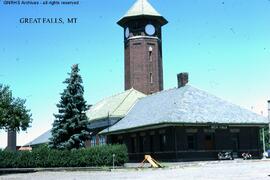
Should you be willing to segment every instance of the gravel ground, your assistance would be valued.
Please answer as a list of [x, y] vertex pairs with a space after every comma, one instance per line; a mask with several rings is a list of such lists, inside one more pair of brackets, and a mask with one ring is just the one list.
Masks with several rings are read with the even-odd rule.
[[115, 170], [111, 172], [97, 172], [93, 171], [89, 172], [78, 172], [80, 171], [72, 172], [41, 172], [26, 174], [16, 174], [0, 176], [0, 179], [16, 180], [18, 179], [27, 180], [31, 179], [46, 180], [66, 179], [75, 180], [87, 179], [100, 180], [108, 180], [138, 179], [142, 179], [146, 180], [151, 179], [157, 180], [174, 179], [186, 179], [190, 180], [195, 179], [205, 179], [209, 180], [214, 179], [224, 179], [228, 180], [231, 179], [235, 179], [239, 180], [246, 179], [254, 180], [255, 179], [259, 180], [264, 179], [270, 180], [270, 161], [265, 161], [261, 160], [259, 161], [235, 161], [207, 162], [185, 163], [173, 163], [169, 165], [169, 167], [162, 169], [127, 169]]

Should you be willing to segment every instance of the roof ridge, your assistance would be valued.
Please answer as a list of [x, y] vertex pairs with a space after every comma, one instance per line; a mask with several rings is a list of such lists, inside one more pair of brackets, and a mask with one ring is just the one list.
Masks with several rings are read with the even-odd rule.
[[[95, 103], [93, 104], [96, 105], [98, 103], [103, 102], [101, 101], [105, 100], [109, 98], [112, 98], [116, 96], [120, 95], [132, 90], [133, 88], [130, 89], [119, 93], [109, 96], [103, 97], [103, 98], [99, 100]], [[94, 106], [91, 106], [88, 110], [88, 112], [91, 108], [92, 107]]]
[[163, 93], [173, 90], [180, 89], [176, 87], [172, 87], [174, 88], [171, 88], [160, 91], [147, 95], [146, 97], [151, 97], [151, 96]]
[[[115, 109], [115, 110], [112, 111], [112, 114], [122, 105], [127, 98], [128, 96], [129, 98], [130, 94], [136, 89], [131, 88], [128, 93], [119, 104]], [[110, 117], [110, 114], [109, 115]]]
[[[136, 9], [138, 12], [138, 9], [140, 13], [142, 13], [141, 15], [151, 14], [157, 16], [161, 16], [159, 12], [146, 0], [137, 0], [126, 13], [124, 16], [129, 16], [130, 13], [133, 14], [130, 12], [135, 11], [136, 13]], [[149, 12], [145, 11], [148, 9]]]

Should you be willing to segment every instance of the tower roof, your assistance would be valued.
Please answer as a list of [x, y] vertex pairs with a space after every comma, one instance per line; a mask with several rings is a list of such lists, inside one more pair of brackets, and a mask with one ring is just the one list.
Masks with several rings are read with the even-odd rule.
[[134, 4], [127, 12], [118, 22], [118, 23], [120, 26], [124, 26], [125, 23], [129, 20], [138, 18], [143, 17], [150, 17], [157, 20], [163, 25], [167, 24], [168, 22], [163, 16], [159, 14], [151, 4], [146, 0], [137, 0]]

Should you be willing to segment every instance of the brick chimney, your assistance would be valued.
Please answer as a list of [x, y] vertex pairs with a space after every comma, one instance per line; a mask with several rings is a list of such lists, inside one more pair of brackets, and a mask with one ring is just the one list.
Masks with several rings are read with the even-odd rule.
[[178, 82], [178, 88], [183, 87], [187, 84], [189, 80], [188, 73], [186, 72], [181, 72], [183, 73], [179, 73], [177, 76]]

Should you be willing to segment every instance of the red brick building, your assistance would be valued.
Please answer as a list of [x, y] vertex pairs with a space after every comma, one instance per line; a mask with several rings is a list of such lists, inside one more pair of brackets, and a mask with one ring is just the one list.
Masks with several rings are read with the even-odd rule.
[[138, 0], [118, 22], [119, 25], [124, 28], [124, 37], [125, 59], [125, 90], [132, 88], [137, 90], [146, 94], [151, 94], [163, 90], [163, 78], [162, 55], [162, 26], [168, 23], [166, 19], [159, 14], [146, 0]]

